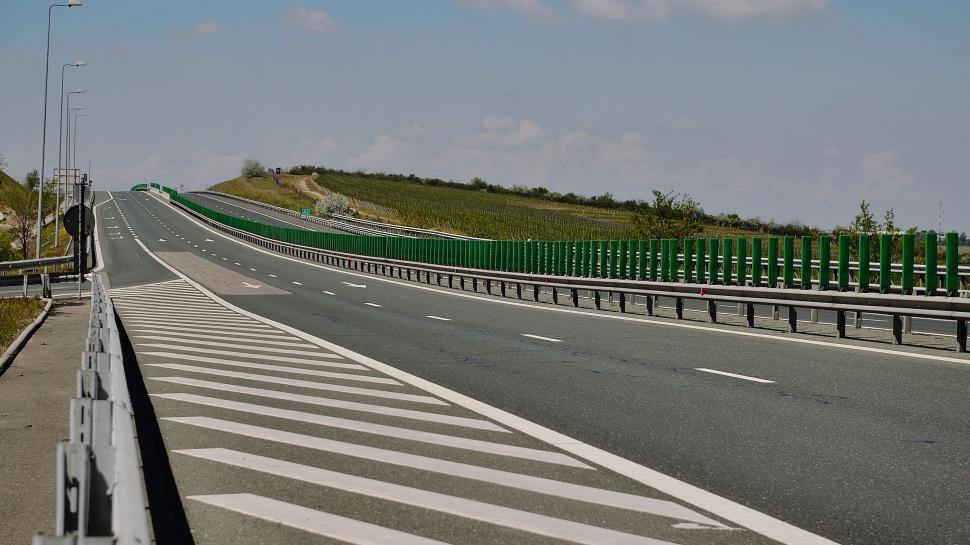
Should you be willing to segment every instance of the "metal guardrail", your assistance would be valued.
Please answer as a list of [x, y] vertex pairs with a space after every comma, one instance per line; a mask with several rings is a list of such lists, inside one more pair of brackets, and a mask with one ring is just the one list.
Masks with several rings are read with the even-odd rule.
[[55, 536], [38, 534], [33, 541], [34, 545], [92, 544], [149, 545], [148, 521], [140, 468], [136, 451], [132, 407], [126, 379], [122, 349], [113, 307], [98, 275], [92, 279], [91, 313], [88, 332], [77, 376], [77, 396], [70, 401], [70, 439], [57, 446], [57, 502]]
[[67, 255], [65, 256], [17, 261], [0, 262], [0, 271], [9, 270], [15, 270], [28, 269], [63, 264], [70, 264], [75, 262], [75, 255]]
[[487, 240], [479, 238], [466, 236], [426, 229], [410, 227], [367, 220], [341, 215], [331, 215], [331, 219], [314, 216], [303, 218], [298, 212], [259, 201], [221, 192], [207, 191], [198, 191], [193, 193], [214, 195], [241, 201], [318, 224], [355, 234], [380, 236], [393, 235], [416, 238], [441, 238], [465, 240]]
[[177, 203], [173, 204], [207, 224], [229, 234], [277, 252], [325, 264], [371, 273], [411, 280], [414, 275], [420, 283], [422, 274], [429, 285], [434, 274], [439, 286], [445, 277], [450, 288], [457, 279], [462, 289], [469, 279], [477, 292], [479, 282], [484, 283], [488, 293], [492, 293], [492, 284], [497, 282], [504, 296], [508, 285], [515, 285], [518, 297], [522, 298], [522, 286], [532, 286], [533, 298], [537, 301], [542, 287], [552, 289], [554, 302], [558, 303], [559, 290], [567, 290], [574, 306], [578, 306], [578, 292], [590, 291], [599, 310], [602, 291], [619, 295], [620, 312], [626, 312], [627, 296], [645, 296], [647, 313], [652, 316], [655, 297], [674, 298], [677, 318], [683, 319], [683, 300], [704, 300], [707, 304], [710, 321], [717, 322], [716, 305], [721, 302], [743, 304], [748, 328], [755, 328], [755, 305], [787, 308], [789, 312], [789, 330], [797, 332], [797, 309], [836, 311], [838, 337], [846, 338], [846, 312], [889, 315], [893, 317], [893, 336], [896, 344], [903, 344], [903, 317], [948, 320], [955, 321], [958, 352], [967, 352], [967, 323], [970, 318], [970, 299], [950, 297], [920, 297], [885, 294], [682, 283], [546, 275], [465, 268], [357, 255], [286, 243], [257, 235], [219, 223]]

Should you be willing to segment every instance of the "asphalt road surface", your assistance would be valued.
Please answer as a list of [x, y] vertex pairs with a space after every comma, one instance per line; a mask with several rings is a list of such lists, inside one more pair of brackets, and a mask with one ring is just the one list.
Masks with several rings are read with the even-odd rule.
[[[180, 491], [185, 493], [189, 522], [199, 524], [198, 542], [251, 541], [269, 534], [264, 520], [306, 520], [306, 508], [338, 518], [329, 527], [393, 531], [454, 543], [551, 543], [563, 538], [595, 543], [630, 542], [645, 536], [673, 543], [762, 543], [764, 532], [719, 529], [744, 527], [710, 504], [656, 483], [631, 480], [603, 456], [592, 464], [565, 441], [557, 449], [499, 418], [486, 419], [447, 396], [455, 392], [737, 503], [817, 535], [844, 544], [970, 543], [970, 400], [970, 358], [945, 350], [897, 349], [889, 345], [736, 328], [538, 304], [334, 269], [255, 249], [199, 225], [154, 196], [119, 192], [99, 207], [99, 229], [124, 226], [121, 235], [101, 238], [105, 271], [154, 398]], [[353, 462], [308, 445], [310, 436], [455, 462], [538, 477], [545, 487], [568, 481], [597, 491], [558, 495], [450, 475], [431, 475], [413, 462], [393, 470], [370, 454]], [[375, 390], [430, 396], [449, 406], [311, 389], [305, 384], [315, 369], [393, 380], [403, 384], [328, 380]], [[335, 399], [491, 422], [505, 432], [429, 421], [343, 407], [326, 412], [312, 408]], [[599, 498], [619, 492], [655, 506], [649, 514]], [[482, 505], [427, 496], [422, 490], [505, 507], [513, 512], [482, 514]], [[303, 540], [311, 528], [292, 529], [263, 541]], [[302, 354], [253, 348], [266, 340], [305, 346], [285, 348]], [[418, 377], [447, 390], [435, 394], [399, 374]], [[251, 389], [298, 393], [317, 399], [278, 398]], [[658, 505], [690, 510], [673, 517], [656, 513]], [[447, 436], [424, 442], [412, 439], [415, 430]], [[457, 438], [478, 440], [478, 450], [452, 446]], [[362, 422], [397, 428], [362, 432]], [[289, 442], [268, 437], [272, 430], [289, 432]], [[509, 446], [519, 447], [533, 458], [509, 456]], [[343, 363], [364, 368], [332, 369], [320, 362]], [[564, 536], [562, 520], [580, 524]], [[348, 421], [321, 423], [321, 413]], [[253, 365], [291, 366], [296, 372]]]

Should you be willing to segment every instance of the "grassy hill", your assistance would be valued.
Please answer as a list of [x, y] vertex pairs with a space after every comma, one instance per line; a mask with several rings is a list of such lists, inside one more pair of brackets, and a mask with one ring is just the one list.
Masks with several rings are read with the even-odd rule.
[[[217, 184], [209, 189], [261, 201], [294, 210], [313, 205], [319, 196], [331, 192], [343, 194], [351, 200], [351, 207], [364, 218], [479, 237], [501, 239], [616, 239], [630, 236], [632, 211], [556, 202], [540, 198], [437, 186], [399, 180], [395, 177], [334, 171], [328, 171], [315, 177], [287, 174], [281, 175], [281, 185], [274, 184], [270, 175], [258, 178], [238, 178]], [[711, 225], [704, 228], [705, 236], [730, 236], [750, 233], [748, 231]]]
[[[27, 189], [18, 182], [2, 171], [0, 171], [0, 212], [9, 217], [11, 210], [11, 206], [16, 198], [25, 196]], [[0, 261], [22, 259], [23, 255], [19, 249], [15, 249], [14, 245], [11, 221], [8, 219], [0, 223]], [[67, 249], [67, 244], [70, 240], [70, 236], [60, 227], [60, 237], [58, 247], [53, 247], [54, 224], [49, 224], [43, 228], [43, 238], [45, 242], [42, 248], [42, 257], [54, 257], [63, 255]], [[32, 249], [28, 255], [34, 256]]]

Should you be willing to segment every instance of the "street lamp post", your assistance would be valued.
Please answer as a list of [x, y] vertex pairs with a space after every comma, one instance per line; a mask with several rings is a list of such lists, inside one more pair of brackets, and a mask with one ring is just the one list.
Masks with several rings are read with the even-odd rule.
[[64, 139], [63, 130], [64, 126], [64, 88], [65, 70], [67, 66], [76, 67], [82, 67], [87, 65], [82, 61], [73, 62], [62, 65], [59, 119], [58, 164], [58, 173], [56, 185], [55, 208], [55, 246], [59, 245], [59, 232], [60, 226], [59, 221], [61, 205], [61, 193], [63, 187], [65, 195], [65, 205], [66, 203], [66, 184], [63, 179], [64, 175], [62, 159], [62, 146]]
[[83, 110], [83, 107], [71, 107], [70, 105], [71, 95], [85, 93], [83, 89], [67, 92], [66, 120], [65, 135], [65, 150], [64, 154], [65, 158], [65, 167], [70, 168], [70, 154], [71, 150], [70, 145], [70, 141], [71, 111], [78, 110], [78, 109]]
[[48, 11], [47, 41], [45, 63], [45, 80], [43, 114], [42, 145], [42, 155], [38, 193], [37, 221], [36, 244], [35, 258], [40, 259], [42, 241], [41, 240], [43, 221], [42, 212], [43, 186], [45, 175], [47, 114], [49, 71], [50, 36], [51, 32], [52, 12], [54, 7], [74, 7], [83, 5], [80, 0], [68, 0], [67, 4], [50, 4]]
[[74, 131], [72, 139], [73, 149], [71, 155], [73, 163], [71, 167], [72, 169], [76, 169], [76, 158], [77, 136], [77, 119], [80, 117], [84, 117], [88, 114], [81, 112], [74, 115], [74, 124], [73, 122]]

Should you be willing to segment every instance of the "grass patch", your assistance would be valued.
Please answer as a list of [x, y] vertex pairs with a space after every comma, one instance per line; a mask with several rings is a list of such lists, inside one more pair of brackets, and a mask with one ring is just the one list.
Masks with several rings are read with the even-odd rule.
[[42, 300], [34, 298], [0, 298], [0, 353], [6, 350], [26, 326], [32, 322], [42, 311], [46, 303]]
[[271, 174], [256, 178], [238, 178], [226, 181], [209, 188], [211, 190], [230, 194], [245, 198], [254, 200], [296, 211], [307, 207], [312, 208], [314, 203], [313, 199], [299, 196], [292, 188], [290, 184], [304, 177], [289, 175], [280, 175], [282, 181], [287, 187], [278, 186], [274, 183]]

